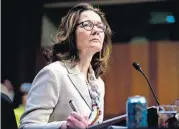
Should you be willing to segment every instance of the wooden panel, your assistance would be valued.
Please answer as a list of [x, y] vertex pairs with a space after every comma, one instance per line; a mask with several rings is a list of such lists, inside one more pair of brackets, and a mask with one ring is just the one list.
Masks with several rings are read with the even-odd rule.
[[112, 58], [110, 63], [110, 67], [107, 74], [103, 78], [105, 82], [106, 86], [105, 107], [105, 117], [110, 116], [114, 116], [125, 113], [126, 101], [129, 96], [137, 95], [141, 95], [146, 97], [148, 101], [149, 106], [156, 104], [152, 94], [144, 77], [137, 71], [132, 67], [132, 62], [135, 61], [139, 63], [152, 85], [158, 97], [161, 104], [169, 104], [173, 103], [175, 99], [179, 98], [179, 43], [174, 43], [170, 42], [170, 43], [163, 41], [151, 43], [133, 44], [113, 44]]
[[[131, 64], [134, 60], [135, 61], [140, 64], [141, 67], [146, 76], [148, 77], [148, 44], [144, 44], [146, 43], [142, 44], [133, 44], [129, 45], [131, 49]], [[148, 84], [146, 80], [142, 74], [133, 68], [131, 72], [132, 76], [132, 83], [131, 83], [132, 85], [130, 91], [131, 89], [131, 96], [138, 95], [145, 96], [148, 101], [149, 99], [149, 89]], [[131, 66], [132, 68], [132, 65]]]
[[105, 78], [106, 88], [106, 98], [105, 105], [107, 105], [105, 108], [105, 113], [108, 114], [114, 114], [114, 115], [118, 113], [126, 111], [125, 110], [125, 103], [129, 94], [130, 94], [131, 78], [131, 73], [130, 75], [131, 69], [131, 62], [129, 62], [130, 60], [130, 50], [128, 45], [126, 44], [119, 45], [114, 43], [113, 48], [112, 56], [110, 64], [110, 68]]
[[[148, 46], [149, 55], [147, 56], [149, 56], [148, 60], [149, 58], [148, 62], [149, 66], [148, 65], [149, 76], [148, 78], [153, 89], [155, 94], [156, 94], [157, 100], [158, 98], [157, 86], [158, 84], [157, 78], [158, 72], [158, 66], [157, 64], [158, 60], [157, 62], [158, 58], [157, 43], [153, 42], [151, 42]], [[157, 105], [157, 103], [153, 94], [151, 90], [150, 91], [150, 98], [149, 98], [150, 100], [148, 102], [150, 106], [153, 105]]]
[[179, 44], [177, 43], [168, 43], [162, 44], [164, 43], [158, 43], [158, 87], [159, 99], [162, 104], [169, 104], [173, 103], [176, 98], [179, 98]]

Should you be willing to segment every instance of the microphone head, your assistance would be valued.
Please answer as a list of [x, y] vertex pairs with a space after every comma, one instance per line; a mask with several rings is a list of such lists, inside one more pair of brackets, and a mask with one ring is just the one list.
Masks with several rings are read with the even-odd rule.
[[142, 71], [140, 65], [138, 63], [134, 62], [132, 63], [134, 64], [132, 64], [135, 69], [141, 72]]

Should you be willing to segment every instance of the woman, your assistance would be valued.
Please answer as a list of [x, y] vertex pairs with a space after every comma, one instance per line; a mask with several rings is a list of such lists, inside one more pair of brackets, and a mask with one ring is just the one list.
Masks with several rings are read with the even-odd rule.
[[[32, 87], [28, 95], [27, 103], [25, 112], [21, 118], [21, 123], [20, 128], [41, 128], [45, 129], [50, 128], [56, 129], [63, 128], [85, 128], [92, 124], [102, 122], [104, 112], [103, 108], [104, 104], [104, 83], [100, 77], [106, 70], [111, 50], [111, 30], [106, 20], [104, 14], [100, 10], [95, 8], [88, 4], [80, 4], [68, 11], [67, 15], [63, 18], [59, 27], [59, 31], [55, 38], [55, 43], [49, 51], [49, 58], [52, 63], [42, 69], [36, 76], [33, 82]], [[79, 113], [73, 111], [69, 103], [70, 100], [72, 100], [76, 106], [79, 111]]]

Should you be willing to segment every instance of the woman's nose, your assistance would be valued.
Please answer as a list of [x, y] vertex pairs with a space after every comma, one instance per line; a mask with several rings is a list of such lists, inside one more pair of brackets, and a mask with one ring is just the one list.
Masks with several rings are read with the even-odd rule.
[[99, 34], [99, 28], [96, 26], [94, 26], [92, 30], [92, 34], [94, 35], [95, 34]]

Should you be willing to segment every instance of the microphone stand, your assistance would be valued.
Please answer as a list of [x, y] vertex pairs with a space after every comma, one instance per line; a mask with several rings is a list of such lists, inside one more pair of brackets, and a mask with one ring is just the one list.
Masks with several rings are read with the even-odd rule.
[[144, 73], [141, 68], [139, 64], [135, 62], [133, 62], [133, 65], [135, 69], [141, 73], [142, 73], [142, 74], [145, 78], [147, 81], [151, 91], [152, 91], [152, 93], [156, 102], [159, 107], [160, 107], [160, 105], [155, 93], [154, 92], [154, 91], [149, 81]]
[[149, 81], [146, 76], [143, 72], [142, 70], [141, 72], [147, 81], [151, 91], [152, 91], [152, 93], [158, 106], [160, 106], [160, 105], [155, 93], [154, 92], [154, 91]]

